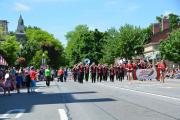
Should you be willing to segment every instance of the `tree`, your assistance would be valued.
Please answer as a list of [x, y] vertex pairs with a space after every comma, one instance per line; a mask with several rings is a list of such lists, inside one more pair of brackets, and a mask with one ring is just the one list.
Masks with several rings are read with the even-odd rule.
[[[59, 68], [57, 67], [64, 65], [65, 57], [64, 53], [64, 49], [61, 43], [58, 39], [54, 38], [54, 36], [43, 30], [37, 27], [32, 27], [30, 26], [25, 28], [26, 32], [27, 40], [28, 40], [25, 46], [24, 45], [23, 56], [27, 59], [26, 63], [27, 62], [26, 64], [32, 64], [33, 62], [33, 65], [38, 66], [39, 64], [39, 62], [37, 62], [37, 65], [35, 61], [39, 61], [37, 60], [41, 58], [40, 57], [42, 57], [43, 52], [47, 51], [47, 55], [49, 59], [48, 63], [51, 67], [55, 68]], [[38, 55], [39, 57], [37, 57]]]
[[179, 63], [180, 59], [180, 29], [176, 29], [178, 30], [175, 30], [171, 33], [170, 34], [168, 38], [167, 37], [166, 41], [162, 41], [160, 44], [160, 49], [161, 57], [168, 60], [178, 63]]
[[19, 44], [16, 40], [15, 36], [7, 36], [5, 41], [2, 42], [0, 46], [0, 47], [3, 52], [4, 57], [10, 66], [14, 66], [17, 56], [17, 52], [18, 53], [20, 49], [19, 48]]
[[83, 62], [85, 58], [87, 58], [91, 60], [91, 62], [99, 63], [100, 60], [103, 56], [102, 48], [104, 41], [103, 36], [104, 38], [104, 33], [99, 31], [98, 29], [92, 30], [88, 30], [90, 29], [86, 26], [88, 25], [79, 25], [74, 28], [76, 29], [72, 31], [67, 33], [66, 35], [66, 39], [68, 40], [67, 46], [65, 50], [66, 54], [66, 58], [67, 57], [69, 62], [69, 66], [71, 66], [79, 62]]

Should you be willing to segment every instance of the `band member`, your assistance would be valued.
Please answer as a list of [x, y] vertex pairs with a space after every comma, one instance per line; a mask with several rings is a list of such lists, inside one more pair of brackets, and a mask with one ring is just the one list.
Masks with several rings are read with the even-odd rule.
[[85, 76], [86, 82], [88, 82], [89, 76], [89, 64], [86, 64], [85, 67]]
[[126, 65], [127, 75], [127, 80], [129, 80], [130, 81], [132, 77], [133, 66], [132, 65], [130, 60], [128, 60], [128, 64]]
[[81, 62], [78, 66], [78, 81], [79, 83], [83, 83], [84, 73], [84, 67], [82, 63]]
[[113, 66], [112, 63], [109, 71], [110, 71], [110, 81], [113, 82], [114, 82], [114, 79], [115, 71]]
[[74, 65], [72, 70], [73, 74], [74, 82], [76, 82], [77, 78], [77, 67], [78, 66]]
[[133, 65], [133, 79], [136, 80], [137, 80], [136, 69], [137, 71], [137, 64], [135, 63], [131, 64]]
[[105, 63], [103, 71], [104, 76], [104, 80], [107, 81], [108, 75], [108, 67]]
[[117, 81], [119, 76], [118, 71], [119, 65], [118, 64], [115, 66], [114, 67], [116, 78]]
[[103, 69], [101, 64], [98, 64], [97, 70], [98, 72], [97, 80], [101, 82], [102, 81]]
[[118, 78], [120, 82], [121, 80], [121, 83], [123, 79], [124, 81], [124, 74], [125, 70], [123, 64], [119, 64], [117, 71], [118, 69]]
[[92, 83], [95, 83], [96, 81], [96, 72], [97, 68], [94, 62], [91, 67], [91, 73]]
[[146, 66], [144, 60], [140, 60], [140, 64], [139, 62], [138, 67], [140, 69], [146, 69]]
[[160, 71], [160, 82], [164, 82], [162, 83], [166, 82], [164, 81], [165, 77], [166, 65], [164, 61], [165, 60], [161, 60], [160, 65], [159, 63], [158, 67]]
[[159, 82], [160, 78], [160, 68], [158, 67], [160, 63], [159, 61], [158, 61], [155, 66], [156, 66], [157, 76], [156, 78]]

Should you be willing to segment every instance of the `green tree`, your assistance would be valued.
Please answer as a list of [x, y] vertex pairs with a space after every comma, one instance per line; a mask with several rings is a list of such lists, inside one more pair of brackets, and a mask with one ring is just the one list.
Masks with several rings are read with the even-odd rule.
[[179, 63], [180, 61], [180, 29], [176, 29], [178, 30], [175, 30], [171, 33], [170, 34], [166, 41], [162, 41], [160, 44], [160, 49], [161, 57], [168, 60], [173, 61], [177, 63]]
[[5, 58], [10, 66], [14, 66], [15, 64], [15, 62], [17, 58], [17, 53], [18, 53], [20, 49], [19, 48], [19, 44], [16, 40], [15, 36], [7, 36], [5, 41], [3, 41], [0, 45], [0, 47], [3, 52], [3, 54]]
[[[27, 64], [37, 64], [34, 66], [38, 66], [39, 63], [33, 62], [39, 59], [37, 57], [38, 54], [41, 58], [43, 56], [39, 54], [43, 52], [40, 52], [42, 50], [44, 53], [46, 50], [48, 54], [47, 55], [49, 59], [48, 64], [52, 67], [57, 68], [62, 65], [64, 65], [65, 57], [64, 53], [64, 49], [61, 43], [58, 39], [54, 38], [54, 36], [45, 31], [40, 29], [41, 28], [35, 27], [29, 27], [31, 26], [25, 28], [26, 32], [27, 40], [28, 40], [25, 46], [24, 45], [23, 55], [27, 60]], [[36, 55], [36, 59], [34, 58]], [[33, 58], [35, 59], [32, 59]]]

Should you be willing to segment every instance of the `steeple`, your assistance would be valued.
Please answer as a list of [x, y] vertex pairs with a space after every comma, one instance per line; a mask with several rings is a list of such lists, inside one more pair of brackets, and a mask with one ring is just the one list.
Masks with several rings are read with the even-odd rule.
[[23, 34], [24, 33], [25, 35], [24, 22], [21, 14], [18, 21], [18, 24], [16, 33], [20, 33]]
[[17, 41], [21, 42], [21, 44], [25, 44], [26, 43], [26, 39], [25, 30], [24, 21], [21, 14], [20, 13], [19, 21], [18, 19], [18, 24], [16, 32], [16, 37]]

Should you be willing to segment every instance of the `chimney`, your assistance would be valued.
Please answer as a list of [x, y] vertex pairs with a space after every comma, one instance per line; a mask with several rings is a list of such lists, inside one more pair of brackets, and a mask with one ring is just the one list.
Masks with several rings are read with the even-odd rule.
[[158, 23], [154, 23], [153, 26], [153, 34], [155, 34], [159, 32], [160, 32], [160, 24]]
[[162, 20], [162, 31], [163, 31], [169, 28], [169, 21], [167, 17], [164, 17]]

